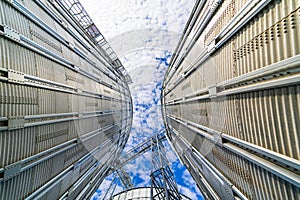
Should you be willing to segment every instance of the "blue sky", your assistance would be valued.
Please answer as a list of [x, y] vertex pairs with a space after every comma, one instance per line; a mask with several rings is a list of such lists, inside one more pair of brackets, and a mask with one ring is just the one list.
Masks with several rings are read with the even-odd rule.
[[[108, 41], [129, 73], [133, 81], [130, 86], [134, 107], [133, 124], [130, 137], [126, 146], [125, 151], [130, 149], [137, 144], [163, 128], [163, 123], [161, 115], [161, 107], [160, 97], [162, 81], [173, 51], [183, 30], [195, 0], [109, 0], [80, 0], [104, 36]], [[193, 199], [201, 199], [200, 193], [188, 172], [181, 164], [172, 150], [170, 146], [166, 142], [166, 147], [168, 150], [168, 156], [179, 187], [179, 191]], [[125, 170], [132, 176], [135, 186], [150, 186], [150, 180], [149, 176], [151, 169], [149, 166], [150, 153], [148, 152], [125, 166]], [[108, 177], [94, 196], [94, 199], [101, 199], [101, 196], [110, 183], [112, 177]], [[117, 186], [116, 192], [122, 190], [122, 187]]]

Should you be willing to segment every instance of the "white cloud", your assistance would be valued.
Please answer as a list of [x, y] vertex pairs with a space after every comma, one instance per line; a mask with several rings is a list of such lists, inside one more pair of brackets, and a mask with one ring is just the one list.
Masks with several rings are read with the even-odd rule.
[[[99, 188], [96, 192], [92, 197], [91, 199], [96, 200], [103, 200], [106, 195], [106, 197], [105, 199], [111, 196], [112, 195], [110, 191], [108, 190], [110, 186], [113, 179], [113, 175], [109, 175], [111, 176], [106, 177], [102, 183], [101, 184]], [[115, 186], [114, 192], [113, 194], [119, 193], [120, 192], [124, 190], [125, 189], [121, 186], [117, 184], [118, 185], [112, 185]]]
[[114, 1], [100, 0], [95, 1], [93, 0], [81, 0], [82, 3], [87, 9], [97, 26], [101, 27], [101, 31], [107, 38], [132, 30], [138, 29], [158, 27], [162, 29], [166, 29], [177, 32], [182, 32], [191, 9], [195, 2], [195, 0], [184, 1], [178, 0], [112, 0]]
[[[134, 112], [132, 130], [125, 150], [129, 150], [137, 144], [159, 131], [163, 126], [160, 103], [160, 86], [163, 80], [165, 71], [167, 67], [166, 64], [170, 62], [170, 56], [176, 46], [185, 25], [190, 12], [196, 0], [110, 0], [80, 0], [98, 27], [101, 32], [108, 41], [129, 73], [133, 81], [130, 86], [134, 107]], [[143, 186], [150, 185], [149, 176], [151, 172], [150, 163], [151, 154], [149, 152], [129, 163], [125, 168], [138, 182], [137, 186]], [[194, 186], [187, 188], [186, 183], [192, 178], [184, 172], [182, 175], [182, 179], [185, 186], [180, 186], [182, 192], [189, 195], [195, 192]], [[167, 155], [171, 162], [177, 161], [171, 165], [175, 171], [182, 166], [175, 166], [178, 161], [174, 152], [168, 147]], [[107, 186], [109, 179], [106, 179], [102, 185]], [[164, 61], [159, 58], [165, 59]]]
[[195, 200], [198, 199], [198, 198], [195, 192], [194, 192], [189, 188], [179, 185], [178, 184], [179, 190], [180, 192], [185, 195], [191, 199]]

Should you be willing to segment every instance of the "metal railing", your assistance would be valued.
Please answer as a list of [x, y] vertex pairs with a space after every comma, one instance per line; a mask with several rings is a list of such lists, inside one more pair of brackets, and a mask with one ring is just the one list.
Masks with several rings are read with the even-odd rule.
[[87, 12], [82, 5], [79, 0], [55, 0], [61, 7], [66, 9], [69, 13], [79, 24], [95, 43], [98, 48], [110, 59], [109, 61], [111, 65], [121, 73], [124, 75], [124, 78], [127, 83], [132, 83], [132, 82], [131, 78], [118, 58], [116, 54], [109, 44], [105, 38], [101, 33]]

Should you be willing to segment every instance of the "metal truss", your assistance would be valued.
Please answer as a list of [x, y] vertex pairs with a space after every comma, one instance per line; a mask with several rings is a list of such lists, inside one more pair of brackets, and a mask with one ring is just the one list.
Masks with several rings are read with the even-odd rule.
[[[118, 177], [126, 189], [134, 188], [129, 175], [123, 168], [126, 164], [133, 160], [147, 151], [151, 149], [152, 156], [151, 160], [152, 168], [152, 172], [150, 176], [151, 180], [151, 198], [154, 200], [162, 200], [160, 199], [169, 200], [177, 200], [181, 199], [181, 195], [178, 191], [177, 185], [174, 179], [174, 176], [169, 166], [168, 167], [169, 162], [167, 158], [165, 148], [162, 142], [166, 140], [165, 131], [161, 129], [158, 133], [139, 144], [130, 150], [125, 154], [115, 161], [114, 165], [112, 166], [112, 170], [116, 179]], [[113, 183], [107, 191], [112, 195], [114, 191], [114, 186]]]
[[127, 190], [134, 188], [134, 184], [132, 182], [130, 175], [122, 168], [117, 170], [113, 172], [113, 178], [110, 184], [110, 185], [106, 191], [105, 195], [104, 195], [103, 199], [106, 200], [106, 199], [111, 200], [114, 194], [116, 187], [118, 184], [118, 180], [120, 180], [123, 187]]
[[100, 50], [102, 50], [102, 53], [106, 55], [109, 59], [109, 63], [123, 74], [125, 79], [127, 83], [132, 83], [132, 80], [128, 73], [107, 41], [101, 33], [82, 5], [79, 0], [55, 0], [61, 7], [66, 9], [66, 10], [79, 24], [95, 43]]
[[116, 170], [116, 172], [121, 181], [123, 186], [127, 189], [129, 189], [134, 188], [134, 184], [133, 184], [130, 176], [123, 168], [119, 168], [121, 169]]
[[174, 176], [171, 170], [168, 165], [169, 161], [168, 161], [165, 149], [163, 144], [161, 140], [160, 141], [156, 134], [156, 136], [151, 139], [152, 161], [152, 172], [150, 176], [151, 178], [151, 199], [154, 200], [176, 200], [181, 199], [181, 196], [179, 192], [178, 193], [178, 188], [176, 183], [174, 179]]
[[104, 199], [112, 199], [115, 189], [118, 183], [117, 182], [118, 178], [120, 180], [125, 189], [129, 189], [134, 188], [134, 183], [133, 185], [130, 175], [123, 168], [126, 164], [133, 160], [147, 151], [151, 149], [153, 139], [162, 141], [167, 140], [165, 136], [164, 131], [160, 130], [157, 134], [153, 136], [141, 143], [136, 146], [127, 152], [122, 156], [114, 162], [114, 164], [111, 168], [111, 170], [113, 174], [113, 179], [103, 198]]
[[110, 184], [110, 185], [106, 191], [105, 195], [103, 196], [103, 200], [110, 199], [108, 200], [112, 199], [112, 197], [116, 188], [117, 184], [117, 182], [116, 171], [113, 175], [113, 179]]
[[149, 138], [143, 142], [139, 144], [130, 150], [125, 154], [115, 161], [115, 163], [113, 167], [115, 169], [119, 169], [126, 165], [128, 163], [133, 160], [147, 151], [151, 149], [152, 141], [153, 140], [157, 140], [162, 141], [166, 140], [165, 134], [163, 130], [160, 130], [157, 134]]

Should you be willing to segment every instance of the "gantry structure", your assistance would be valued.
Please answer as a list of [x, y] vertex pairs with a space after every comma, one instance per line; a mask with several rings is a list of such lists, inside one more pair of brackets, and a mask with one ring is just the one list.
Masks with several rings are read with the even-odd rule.
[[133, 184], [129, 174], [123, 169], [124, 166], [151, 149], [151, 174], [149, 175], [151, 179], [151, 199], [156, 200], [166, 199], [167, 200], [180, 200], [182, 195], [178, 192], [178, 188], [172, 172], [169, 166], [169, 160], [167, 159], [165, 147], [163, 143], [166, 139], [164, 130], [160, 130], [159, 132], [146, 140], [137, 145], [117, 159], [111, 169], [113, 176], [111, 183], [104, 196], [104, 199], [112, 199], [117, 183], [118, 178], [126, 190], [134, 188], [134, 184]]
[[121, 72], [124, 76], [127, 83], [132, 83], [132, 82], [131, 78], [121, 62], [114, 51], [109, 44], [103, 35], [99, 30], [82, 5], [79, 0], [54, 0], [56, 4], [57, 4], [68, 13], [69, 13], [75, 18], [77, 22], [92, 39], [97, 45], [101, 51], [109, 61], [114, 68]]
[[154, 200], [166, 199], [169, 200], [177, 200], [181, 199], [181, 196], [179, 192], [178, 193], [178, 188], [172, 172], [169, 166], [169, 162], [167, 156], [164, 145], [163, 146], [162, 140], [159, 139], [158, 135], [154, 135], [151, 139], [151, 152], [152, 160], [151, 158], [152, 164], [152, 172], [150, 176], [151, 178], [151, 198]]

